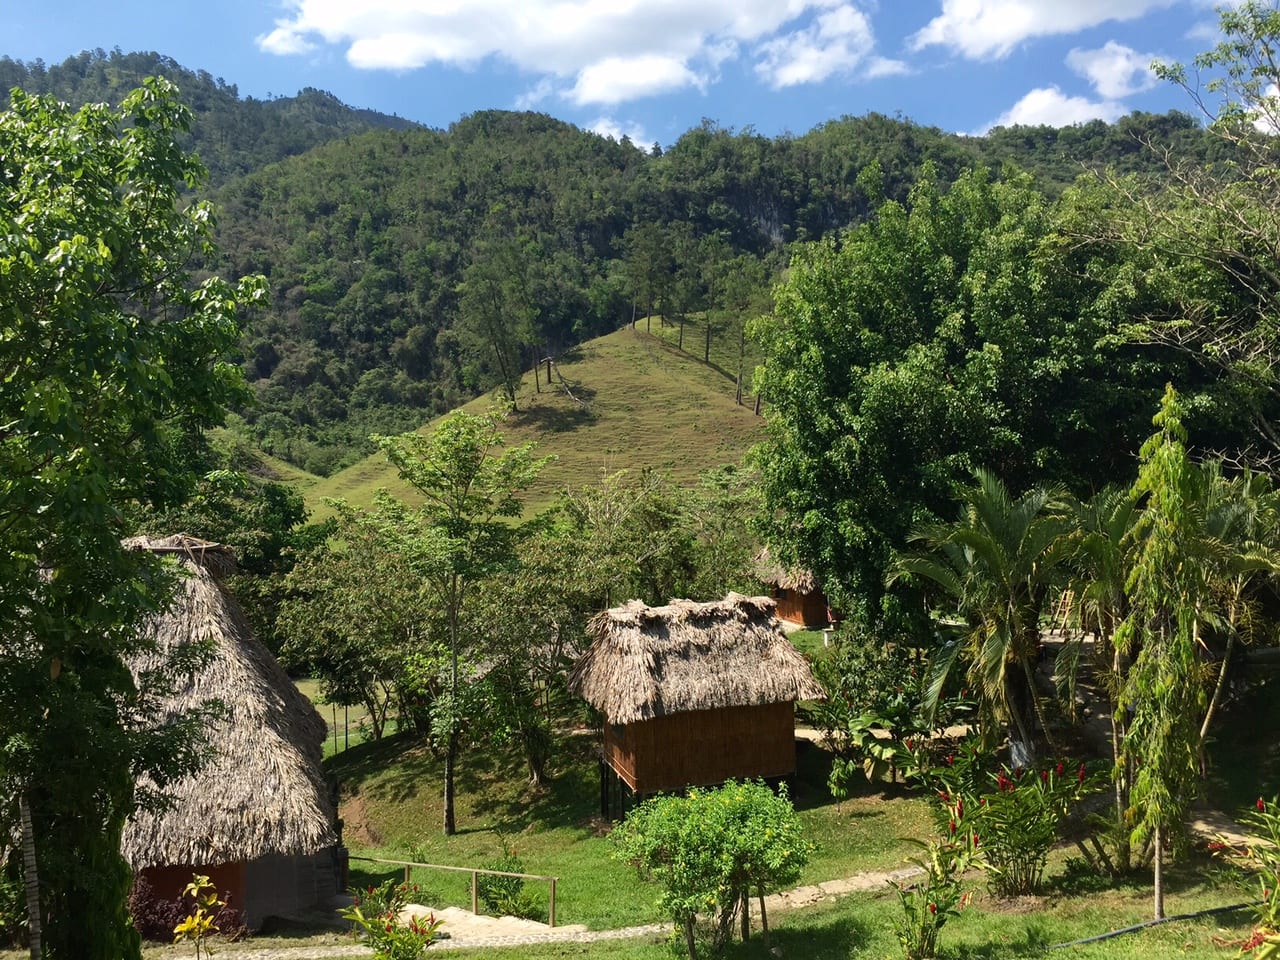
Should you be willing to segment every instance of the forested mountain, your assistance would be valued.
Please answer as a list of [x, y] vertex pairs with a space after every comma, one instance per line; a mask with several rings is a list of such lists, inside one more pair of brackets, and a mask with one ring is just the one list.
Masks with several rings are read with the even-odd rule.
[[768, 308], [768, 287], [787, 261], [789, 243], [819, 238], [858, 223], [884, 199], [904, 199], [926, 164], [944, 186], [969, 167], [1013, 165], [1031, 171], [1040, 190], [1054, 196], [1088, 168], [1109, 165], [1121, 171], [1160, 170], [1160, 156], [1147, 142], [1176, 146], [1180, 157], [1208, 158], [1208, 139], [1187, 114], [1140, 115], [1068, 128], [1010, 128], [971, 138], [876, 114], [835, 119], [803, 134], [769, 137], [704, 121], [664, 151], [611, 140], [542, 114], [484, 110], [437, 131], [345, 105], [320, 90], [268, 101], [240, 98], [235, 86], [157, 55], [93, 51], [51, 67], [0, 59], [0, 82], [73, 101], [114, 100], [148, 74], [160, 72], [175, 80], [197, 115], [191, 143], [211, 170], [210, 194], [218, 207], [222, 263], [204, 265], [234, 275], [261, 271], [270, 281], [273, 305], [249, 321], [242, 359], [259, 401], [234, 426], [268, 451], [316, 473], [327, 474], [369, 452], [368, 434], [406, 430], [494, 385], [511, 386], [533, 361], [653, 312], [680, 324], [682, 317], [711, 310], [713, 334], [737, 341], [743, 318]]
[[308, 87], [293, 96], [263, 100], [240, 96], [236, 85], [202, 70], [191, 70], [156, 52], [121, 53], [120, 49], [84, 51], [56, 65], [46, 65], [40, 60], [25, 62], [0, 56], [0, 90], [6, 92], [16, 86], [34, 94], [51, 94], [73, 106], [94, 102], [116, 103], [147, 76], [164, 75], [179, 86], [185, 103], [196, 113], [197, 121], [187, 145], [199, 155], [210, 172], [210, 181], [215, 184], [311, 148], [336, 137], [377, 129], [405, 129], [415, 126], [409, 120], [344, 105], [331, 94]]

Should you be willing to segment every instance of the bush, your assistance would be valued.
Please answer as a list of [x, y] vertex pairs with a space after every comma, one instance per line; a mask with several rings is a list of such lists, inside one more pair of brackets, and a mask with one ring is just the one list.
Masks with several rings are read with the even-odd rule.
[[173, 943], [174, 929], [187, 918], [189, 912], [181, 897], [165, 898], [158, 896], [144, 875], [137, 874], [127, 901], [127, 908], [135, 927], [145, 941]]
[[800, 823], [783, 787], [776, 796], [764, 782], [728, 783], [716, 790], [689, 789], [687, 796], [660, 797], [641, 804], [613, 833], [614, 857], [634, 864], [643, 876], [653, 876], [665, 887], [659, 904], [683, 930], [691, 958], [695, 952], [695, 927], [699, 912], [716, 918], [711, 948], [718, 950], [731, 939], [734, 919], [749, 897], [796, 881], [813, 848], [801, 835]]
[[[479, 874], [476, 879], [478, 900], [483, 904], [485, 911], [491, 914], [513, 916], [528, 919], [540, 919], [541, 911], [525, 889], [525, 880], [520, 877], [496, 876], [488, 874]], [[498, 837], [501, 847], [501, 856], [484, 863], [484, 869], [512, 873], [525, 873], [523, 862], [504, 836], [500, 833]], [[469, 880], [467, 890], [469, 897], [470, 887]]]

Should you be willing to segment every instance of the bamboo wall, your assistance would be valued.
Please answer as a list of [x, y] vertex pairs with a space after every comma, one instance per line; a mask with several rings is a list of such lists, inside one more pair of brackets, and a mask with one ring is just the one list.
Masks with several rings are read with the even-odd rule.
[[795, 772], [794, 715], [792, 702], [681, 713], [623, 726], [605, 725], [603, 749], [605, 760], [637, 795], [678, 790], [691, 785], [712, 785], [729, 779], [787, 777]]
[[820, 590], [812, 593], [801, 593], [797, 591], [774, 587], [772, 594], [776, 604], [776, 615], [781, 619], [807, 627], [816, 628], [826, 627], [829, 621], [827, 599]]

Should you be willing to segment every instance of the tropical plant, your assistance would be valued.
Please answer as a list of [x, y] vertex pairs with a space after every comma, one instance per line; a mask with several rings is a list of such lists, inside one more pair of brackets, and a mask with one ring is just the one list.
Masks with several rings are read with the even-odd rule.
[[1253, 954], [1259, 960], [1276, 960], [1280, 955], [1280, 801], [1267, 802], [1259, 796], [1253, 809], [1239, 816], [1239, 823], [1250, 832], [1243, 850], [1230, 841], [1220, 840], [1211, 843], [1210, 848], [1224, 857], [1240, 871], [1248, 889], [1257, 891], [1259, 897], [1255, 907], [1256, 925], [1252, 936], [1242, 951], [1255, 950]]
[[937, 955], [937, 943], [940, 932], [950, 918], [959, 915], [969, 903], [972, 893], [964, 890], [963, 875], [975, 861], [969, 845], [952, 838], [927, 842], [908, 840], [924, 852], [923, 857], [910, 857], [908, 861], [923, 870], [924, 878], [910, 885], [891, 881], [899, 900], [903, 916], [894, 920], [894, 928], [907, 960], [933, 960]]
[[983, 733], [991, 742], [994, 722], [1003, 721], [1008, 725], [1017, 767], [1034, 758], [1035, 724], [1052, 747], [1053, 737], [1034, 672], [1040, 649], [1040, 620], [1052, 588], [1065, 574], [1065, 562], [1071, 554], [1070, 524], [1060, 490], [1038, 487], [1014, 500], [1001, 480], [987, 470], [977, 470], [974, 485], [962, 489], [960, 517], [950, 524], [930, 524], [916, 529], [910, 540], [925, 547], [924, 552], [899, 556], [890, 579], [911, 578], [928, 581], [959, 615], [958, 639], [934, 655], [926, 703], [931, 709], [938, 701], [949, 674], [957, 662], [964, 662], [968, 684], [976, 700]]
[[192, 905], [188, 916], [176, 925], [173, 930], [174, 943], [187, 942], [194, 944], [196, 960], [211, 954], [206, 941], [221, 930], [217, 922], [220, 913], [228, 904], [219, 898], [217, 889], [208, 876], [196, 874], [183, 890], [183, 897], [191, 899]]

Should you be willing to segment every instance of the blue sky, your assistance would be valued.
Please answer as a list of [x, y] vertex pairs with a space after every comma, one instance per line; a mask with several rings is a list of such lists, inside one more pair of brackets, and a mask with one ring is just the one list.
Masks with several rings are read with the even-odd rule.
[[85, 49], [155, 50], [238, 85], [243, 96], [290, 95], [306, 85], [329, 90], [344, 101], [443, 127], [469, 112], [490, 108], [535, 109], [608, 134], [667, 145], [706, 117], [738, 130], [749, 125], [764, 134], [802, 133], [827, 119], [876, 111], [959, 132], [978, 133], [997, 123], [1077, 123], [1096, 117], [1111, 120], [1132, 110], [1191, 109], [1185, 93], [1153, 79], [1146, 68], [1153, 58], [1186, 61], [1216, 41], [1216, 12], [1207, 0], [283, 0], [194, 3], [188, 0], [0, 1], [0, 54], [52, 63]]

